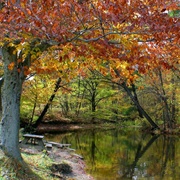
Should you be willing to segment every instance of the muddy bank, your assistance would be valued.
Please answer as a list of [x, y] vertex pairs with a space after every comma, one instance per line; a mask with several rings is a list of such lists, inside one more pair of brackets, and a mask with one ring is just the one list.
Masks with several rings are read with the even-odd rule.
[[[61, 148], [53, 147], [51, 150], [47, 151], [46, 155], [53, 161], [52, 165], [50, 166], [48, 170], [50, 170], [52, 179], [55, 178], [65, 180], [93, 180], [93, 177], [86, 173], [85, 168], [86, 170], [86, 166], [84, 161], [82, 157], [81, 156], [76, 154], [75, 151], [72, 150], [67, 148]], [[39, 149], [34, 146], [24, 146], [21, 148], [21, 152], [31, 154], [32, 156], [36, 154], [42, 154], [42, 152], [38, 150]]]
[[66, 123], [43, 123], [39, 125], [36, 129], [36, 133], [40, 134], [49, 133], [50, 133], [67, 132], [80, 130], [95, 129], [113, 129], [117, 127], [115, 124], [103, 124], [105, 123], [97, 124], [82, 124]]

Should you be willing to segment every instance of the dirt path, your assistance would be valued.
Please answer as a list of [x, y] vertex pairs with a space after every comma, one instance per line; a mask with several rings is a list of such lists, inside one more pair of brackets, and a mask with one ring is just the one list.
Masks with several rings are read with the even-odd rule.
[[66, 177], [66, 179], [71, 178], [75, 179], [76, 180], [93, 180], [93, 178], [85, 172], [85, 163], [81, 157], [82, 156], [80, 156], [76, 154], [72, 151], [67, 149], [61, 149], [55, 148], [49, 152], [49, 156], [57, 163], [59, 164], [60, 162], [66, 164], [66, 163], [72, 168], [72, 172], [68, 174], [64, 173], [64, 177]]
[[[94, 180], [94, 178], [86, 173], [85, 169], [86, 167], [85, 163], [82, 157], [81, 156], [76, 154], [72, 149], [68, 148], [58, 148], [53, 146], [51, 150], [47, 151], [47, 155], [53, 160], [52, 170], [51, 168], [52, 173], [52, 177], [54, 176], [62, 180]], [[42, 153], [38, 148], [32, 147], [28, 145], [24, 145], [21, 147], [21, 151], [26, 153], [33, 154], [38, 154]]]

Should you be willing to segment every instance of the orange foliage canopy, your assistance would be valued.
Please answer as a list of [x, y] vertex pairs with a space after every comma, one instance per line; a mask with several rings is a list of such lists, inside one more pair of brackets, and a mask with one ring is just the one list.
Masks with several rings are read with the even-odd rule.
[[[0, 41], [5, 42], [7, 38], [15, 40], [19, 39], [21, 43], [30, 42], [37, 38], [42, 42], [46, 42], [52, 46], [64, 46], [68, 43], [72, 47], [72, 51], [77, 60], [86, 58], [86, 62], [81, 63], [85, 66], [89, 65], [93, 67], [108, 63], [112, 76], [116, 77], [114, 69], [118, 70], [122, 77], [133, 79], [132, 75], [135, 70], [144, 73], [150, 69], [161, 65], [165, 68], [176, 68], [179, 63], [180, 51], [179, 52], [180, 40], [180, 22], [178, 17], [171, 18], [168, 14], [169, 11], [176, 10], [180, 8], [177, 0], [89, 0], [56, 0], [22, 0], [16, 1], [14, 0], [4, 1], [4, 6], [0, 11]], [[107, 69], [103, 66], [98, 69], [103, 73], [106, 74]], [[62, 62], [64, 59], [60, 56], [58, 61]], [[12, 68], [12, 64], [9, 66]]]
[[[135, 78], [135, 70], [139, 73], [145, 73], [150, 69], [161, 65], [165, 68], [177, 68], [179, 61], [180, 53], [179, 49], [180, 23], [178, 17], [170, 17], [167, 11], [178, 10], [178, 6], [179, 0], [4, 0], [0, 0], [0, 45], [4, 60], [4, 81], [2, 98], [3, 110], [1, 127], [2, 125], [1, 142], [6, 154], [16, 159], [21, 160], [18, 137], [19, 127], [19, 108], [22, 85], [25, 75], [27, 75], [31, 69], [36, 68], [41, 72], [43, 65], [46, 72], [57, 70], [53, 63], [49, 63], [45, 61], [39, 65], [39, 59], [44, 56], [47, 61], [48, 60], [46, 55], [48, 47], [58, 62], [63, 64], [63, 67], [68, 73], [79, 66], [84, 67], [98, 68], [104, 75], [109, 71], [114, 79], [121, 77], [123, 81], [128, 79], [132, 82]], [[157, 125], [144, 113], [146, 117], [153, 127], [157, 128]], [[82, 67], [80, 72], [84, 74]]]

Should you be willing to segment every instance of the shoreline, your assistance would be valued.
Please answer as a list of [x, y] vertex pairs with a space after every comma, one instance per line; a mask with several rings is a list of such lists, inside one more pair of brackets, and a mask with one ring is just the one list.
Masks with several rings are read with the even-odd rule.
[[[43, 157], [41, 158], [46, 158], [46, 155], [49, 159], [50, 157], [51, 164], [52, 165], [48, 166], [53, 180], [57, 179], [68, 180], [85, 180], [83, 179], [90, 180], [94, 180], [94, 178], [86, 172], [86, 166], [85, 162], [81, 156], [75, 153], [75, 150], [73, 150], [69, 148], [61, 148], [55, 147], [53, 146], [51, 150], [46, 151], [45, 155], [43, 151], [39, 151], [36, 146], [30, 145], [29, 144], [25, 147], [22, 147], [21, 150], [22, 154], [29, 154], [29, 156], [39, 155]], [[23, 157], [25, 160], [26, 162], [26, 157]], [[49, 177], [48, 177], [48, 180], [51, 178]]]

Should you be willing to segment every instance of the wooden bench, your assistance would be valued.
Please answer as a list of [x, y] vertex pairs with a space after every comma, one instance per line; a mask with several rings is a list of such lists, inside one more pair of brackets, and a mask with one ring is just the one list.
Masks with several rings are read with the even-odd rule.
[[44, 144], [43, 140], [44, 136], [40, 135], [26, 134], [24, 134], [23, 137], [24, 137], [24, 141], [22, 141], [26, 144], [30, 144], [43, 146], [44, 148]]

